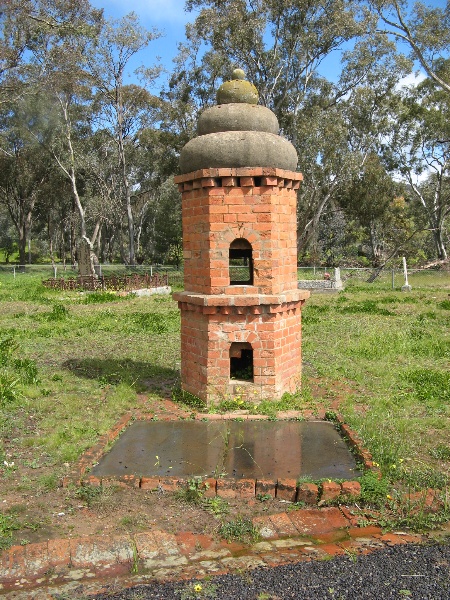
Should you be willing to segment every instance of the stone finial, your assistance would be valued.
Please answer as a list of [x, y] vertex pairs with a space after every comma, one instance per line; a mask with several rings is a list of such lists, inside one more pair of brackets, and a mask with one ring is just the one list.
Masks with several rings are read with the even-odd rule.
[[222, 84], [217, 93], [218, 104], [205, 110], [200, 117], [198, 123], [198, 137], [191, 139], [180, 152], [180, 173], [189, 173], [201, 169], [212, 168], [270, 167], [293, 171], [297, 168], [297, 154], [293, 144], [278, 135], [279, 125], [275, 114], [268, 108], [258, 104], [258, 93], [254, 85], [244, 79], [245, 75], [241, 69], [234, 69], [233, 79]]
[[255, 86], [245, 79], [245, 72], [241, 69], [234, 69], [231, 80], [224, 82], [217, 91], [217, 102], [219, 105], [224, 104], [237, 103], [256, 104], [258, 103], [259, 95]]

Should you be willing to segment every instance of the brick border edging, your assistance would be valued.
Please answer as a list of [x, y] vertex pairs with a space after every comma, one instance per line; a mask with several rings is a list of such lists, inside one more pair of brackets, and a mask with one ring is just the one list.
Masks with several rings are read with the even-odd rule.
[[[323, 504], [339, 500], [354, 500], [360, 495], [361, 487], [357, 480], [348, 480], [339, 484], [332, 481], [326, 481], [319, 485], [312, 483], [297, 483], [297, 479], [255, 479], [207, 478], [202, 481], [204, 497], [238, 498], [247, 499], [266, 494], [280, 500], [303, 503], [310, 506]], [[150, 420], [154, 418], [147, 415], [127, 413], [120, 419], [108, 433], [100, 437], [96, 444], [84, 453], [71, 473], [63, 478], [62, 485], [66, 487], [71, 484], [80, 485], [103, 486], [115, 485], [146, 490], [177, 491], [185, 486], [189, 478], [165, 477], [143, 477], [132, 475], [101, 477], [91, 476], [88, 472], [92, 464], [99, 461], [107, 449], [108, 445], [118, 437], [128, 426], [133, 418], [137, 420]], [[365, 470], [372, 470], [381, 476], [381, 472], [374, 462], [371, 453], [363, 448], [361, 439], [344, 421], [340, 415], [333, 413], [333, 417], [323, 419], [335, 423], [337, 428], [363, 465]], [[231, 420], [235, 419], [256, 420], [269, 420], [266, 415], [251, 415], [246, 411], [236, 413], [227, 413], [223, 415], [196, 413], [196, 420]], [[277, 419], [282, 420], [296, 419], [303, 416], [302, 411], [286, 411], [277, 414]], [[169, 417], [163, 420], [173, 420]]]
[[[0, 553], [0, 595], [11, 591], [32, 593], [33, 588], [40, 587], [57, 591], [56, 586], [98, 580], [100, 585], [107, 578], [122, 578], [124, 586], [140, 575], [141, 581], [152, 575], [174, 580], [206, 576], [207, 572], [199, 573], [199, 568], [211, 567], [211, 574], [228, 573], [235, 567], [242, 567], [241, 558], [245, 545], [237, 543], [231, 546], [224, 540], [218, 540], [209, 535], [199, 535], [197, 539], [201, 549], [194, 545], [196, 534], [181, 532], [175, 535], [158, 529], [127, 535], [123, 534], [105, 538], [98, 535], [67, 539], [55, 539], [23, 546], [14, 546]], [[245, 566], [250, 569], [259, 566], [273, 566], [300, 560], [311, 560], [311, 544], [319, 554], [318, 560], [351, 551], [364, 554], [381, 546], [425, 541], [423, 536], [394, 533], [384, 534], [379, 526], [358, 527], [342, 509], [332, 507], [321, 509], [310, 508], [254, 518], [252, 522], [260, 531], [263, 542], [250, 547], [248, 556], [255, 558]], [[298, 544], [297, 539], [311, 540], [308, 544]], [[373, 538], [375, 542], [371, 547], [366, 538]], [[283, 548], [289, 548], [289, 554], [283, 554]], [[276, 562], [272, 560], [273, 552], [277, 554]], [[292, 544], [285, 543], [292, 538]], [[278, 556], [281, 551], [281, 562]]]
[[362, 462], [366, 470], [370, 470], [375, 472], [381, 476], [381, 471], [378, 466], [373, 460], [373, 456], [368, 450], [363, 447], [363, 443], [359, 435], [355, 432], [347, 425], [339, 414], [333, 413], [333, 419], [329, 419], [335, 423], [344, 439]]

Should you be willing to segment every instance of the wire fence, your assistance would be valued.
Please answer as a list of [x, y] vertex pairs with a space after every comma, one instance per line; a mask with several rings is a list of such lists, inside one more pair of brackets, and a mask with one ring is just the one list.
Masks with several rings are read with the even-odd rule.
[[[184, 275], [183, 270], [170, 265], [139, 265], [132, 267], [128, 265], [108, 264], [100, 264], [98, 268], [98, 276], [103, 277], [130, 277], [135, 274], [152, 276], [167, 277], [168, 285], [174, 288], [182, 288], [184, 284]], [[3, 282], [14, 280], [23, 280], [29, 278], [45, 280], [52, 278], [76, 278], [79, 272], [70, 265], [56, 264], [7, 265], [0, 265], [0, 277]], [[371, 268], [352, 268], [340, 267], [340, 274], [344, 286], [372, 286], [400, 290], [405, 283], [405, 279], [403, 269], [384, 269], [372, 283], [367, 282], [374, 272]], [[409, 285], [414, 289], [450, 288], [450, 271], [443, 269], [408, 269], [407, 273]], [[334, 277], [334, 267], [298, 267], [298, 280], [324, 280], [326, 272]], [[248, 276], [248, 266], [230, 266], [233, 280], [245, 280]]]

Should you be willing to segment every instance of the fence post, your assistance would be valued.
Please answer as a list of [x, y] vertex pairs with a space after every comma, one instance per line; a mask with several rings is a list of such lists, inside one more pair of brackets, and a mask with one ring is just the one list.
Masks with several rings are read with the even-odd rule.
[[16, 274], [16, 268], [17, 267], [13, 266], [13, 276], [15, 280]]

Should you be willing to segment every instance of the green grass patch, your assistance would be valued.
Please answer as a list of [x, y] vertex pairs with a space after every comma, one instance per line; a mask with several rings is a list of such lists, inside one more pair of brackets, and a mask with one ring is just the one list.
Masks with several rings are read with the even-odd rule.
[[21, 525], [15, 515], [8, 514], [4, 514], [0, 512], [0, 550], [6, 549], [10, 547], [12, 543], [13, 532], [20, 529]]
[[[1, 460], [16, 464], [0, 473], [0, 485], [19, 473], [24, 460], [30, 461], [30, 455], [45, 457], [45, 464], [52, 464], [54, 472], [64, 472], [64, 463], [73, 464], [83, 451], [95, 444], [123, 414], [137, 407], [137, 392], [145, 391], [149, 402], [170, 396], [193, 410], [222, 412], [246, 409], [273, 418], [279, 410], [336, 409], [359, 435], [390, 482], [402, 482], [414, 488], [431, 482], [443, 489], [450, 484], [450, 465], [447, 450], [450, 437], [449, 389], [450, 325], [447, 289], [435, 282], [427, 291], [415, 290], [407, 294], [392, 290], [386, 282], [348, 284], [344, 294], [328, 295], [313, 294], [305, 304], [303, 315], [303, 392], [260, 402], [256, 393], [254, 402], [238, 394], [208, 408], [200, 399], [179, 391], [178, 372], [180, 361], [180, 318], [176, 303], [168, 296], [141, 297], [54, 291], [43, 287], [39, 278], [28, 274], [0, 274], [0, 451]], [[28, 467], [29, 485], [39, 490], [52, 490], [55, 482], [50, 473]], [[368, 484], [366, 495], [377, 494]]]

